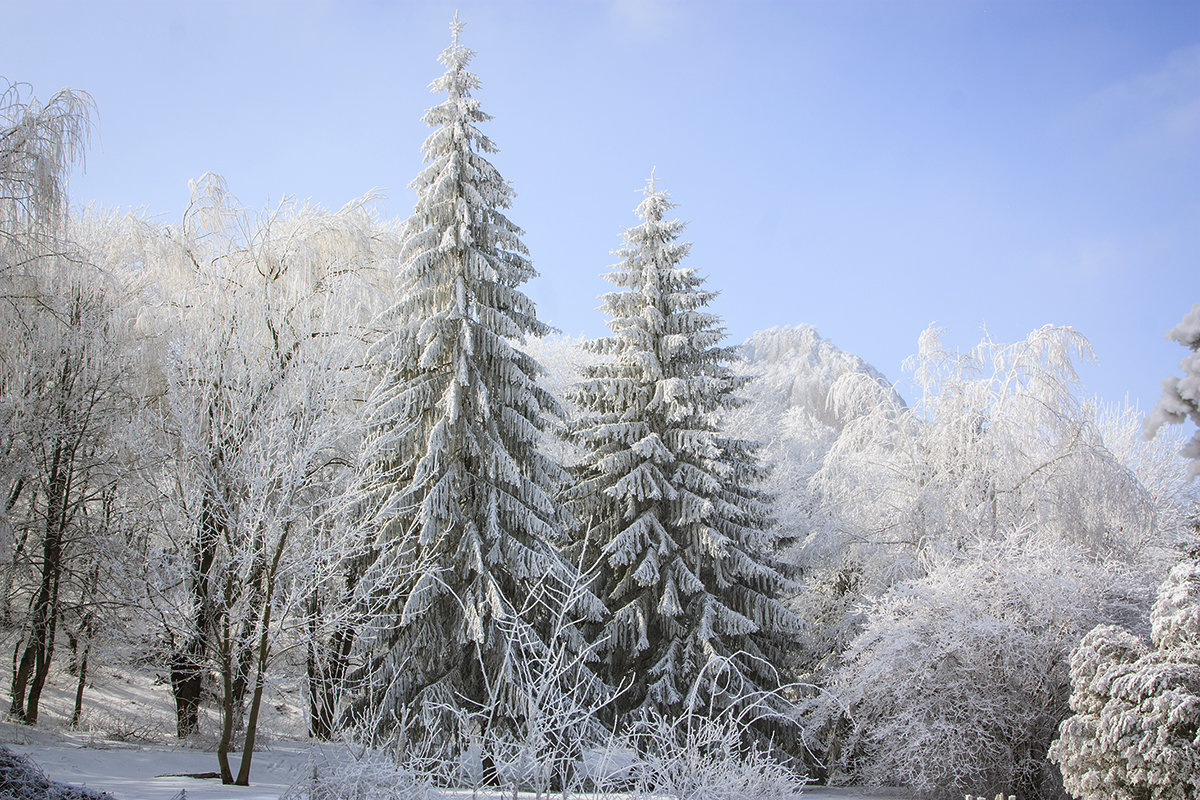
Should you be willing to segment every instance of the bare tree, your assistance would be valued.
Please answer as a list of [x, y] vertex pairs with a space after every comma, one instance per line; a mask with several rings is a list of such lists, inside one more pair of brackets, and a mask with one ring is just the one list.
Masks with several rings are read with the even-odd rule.
[[835, 441], [814, 481], [828, 521], [811, 535], [801, 552], [807, 580], [797, 602], [819, 639], [836, 647], [819, 678], [833, 687], [826, 716], [813, 718], [811, 729], [829, 742], [826, 766], [861, 781], [903, 784], [926, 792], [973, 791], [985, 784], [1025, 796], [1052, 796], [1062, 788], [1044, 756], [1058, 722], [1067, 714], [1067, 655], [1089, 627], [1106, 622], [1136, 624], [1147, 615], [1154, 577], [1188, 535], [1185, 491], [1181, 464], [1134, 453], [1120, 428], [1132, 420], [1101, 413], [1076, 397], [1075, 360], [1091, 351], [1084, 337], [1070, 329], [1046, 327], [1011, 345], [986, 340], [967, 354], [943, 349], [935, 329], [925, 333], [913, 368], [921, 396], [912, 408], [885, 402], [850, 421]]
[[[174, 543], [181, 568], [173, 591], [165, 593], [175, 648], [171, 671], [181, 737], [196, 731], [203, 678], [208, 666], [217, 669], [222, 708], [218, 755], [224, 782], [247, 784], [265, 680], [276, 648], [292, 625], [302, 629], [314, 620], [319, 597], [354, 557], [354, 543], [328, 540], [330, 533], [353, 534], [354, 526], [335, 524], [338, 500], [352, 475], [351, 455], [357, 448], [354, 406], [362, 391], [356, 382], [362, 342], [358, 325], [374, 307], [366, 274], [373, 258], [385, 257], [392, 238], [369, 212], [370, 196], [333, 213], [290, 201], [263, 215], [242, 210], [216, 175], [195, 183], [193, 200], [180, 227], [160, 230], [160, 266], [171, 287], [165, 302], [172, 313], [160, 414], [163, 446], [170, 457], [165, 492], [179, 525]], [[227, 756], [239, 731], [244, 735], [241, 767], [235, 777]]]

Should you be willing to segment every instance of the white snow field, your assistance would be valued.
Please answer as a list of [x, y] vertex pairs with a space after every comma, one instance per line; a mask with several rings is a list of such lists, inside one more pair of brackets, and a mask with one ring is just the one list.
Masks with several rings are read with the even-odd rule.
[[[10, 749], [33, 758], [51, 780], [111, 793], [116, 800], [171, 800], [185, 790], [187, 800], [277, 800], [292, 784], [305, 778], [326, 756], [306, 742], [279, 742], [268, 751], [255, 753], [251, 787], [223, 786], [218, 779], [190, 778], [183, 775], [216, 771], [216, 759], [214, 754], [193, 749], [158, 746], [105, 745], [98, 742], [92, 746], [64, 743], [10, 745]], [[805, 791], [804, 796], [813, 800], [839, 800], [902, 798], [903, 794], [847, 788], [814, 787]], [[478, 800], [499, 800], [512, 797], [511, 790], [497, 792], [479, 791]], [[472, 797], [472, 792], [446, 792], [447, 797]], [[521, 797], [532, 798], [533, 793], [521, 793]], [[10, 733], [6, 724], [3, 735]]]
[[[265, 716], [260, 728], [263, 747], [253, 757], [250, 787], [223, 786], [217, 778], [186, 777], [219, 771], [215, 751], [217, 721], [215, 716], [204, 719], [198, 746], [173, 744], [173, 707], [164, 673], [113, 671], [98, 666], [91, 671], [83, 707], [83, 720], [75, 730], [67, 725], [74, 701], [75, 678], [55, 669], [44, 691], [39, 725], [32, 727], [0, 720], [0, 743], [29, 758], [52, 780], [110, 793], [115, 800], [172, 800], [184, 792], [186, 800], [276, 800], [294, 784], [336, 759], [352, 757], [340, 746], [314, 744], [305, 737], [302, 697], [296, 688], [271, 686], [263, 705]], [[850, 800], [900, 798], [905, 794], [848, 788], [812, 787], [804, 795], [815, 800]], [[479, 792], [472, 800], [499, 800], [513, 797], [510, 791]], [[6, 680], [0, 683], [0, 701], [7, 703], [9, 687]], [[447, 792], [446, 797], [472, 798], [471, 791]], [[231, 753], [231, 765], [236, 773], [240, 756]], [[531, 792], [519, 796], [532, 800]]]

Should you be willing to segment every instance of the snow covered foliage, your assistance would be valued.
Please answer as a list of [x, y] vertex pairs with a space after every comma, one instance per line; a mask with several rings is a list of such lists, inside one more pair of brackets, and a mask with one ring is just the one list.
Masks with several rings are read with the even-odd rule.
[[[363, 578], [364, 593], [392, 592], [393, 607], [375, 620], [370, 636], [369, 705], [385, 707], [408, 722], [414, 735], [444, 739], [451, 748], [463, 745], [472, 730], [517, 735], [527, 714], [522, 664], [547, 648], [548, 609], [540, 604], [521, 616], [522, 603], [545, 581], [567, 587], [577, 583], [576, 570], [555, 548], [564, 541], [566, 516], [555, 497], [567, 474], [539, 448], [550, 417], [560, 412], [552, 396], [535, 382], [541, 368], [519, 347], [523, 337], [547, 333], [520, 285], [535, 275], [517, 228], [505, 214], [514, 192], [485, 156], [496, 148], [477, 126], [488, 118], [471, 93], [480, 83], [467, 68], [473, 52], [459, 43], [461, 25], [455, 19], [452, 44], [440, 55], [447, 72], [431, 86], [447, 96], [423, 117], [434, 130], [423, 145], [426, 166], [413, 183], [418, 196], [400, 256], [399, 299], [376, 321], [382, 334], [368, 354], [379, 383], [368, 401], [367, 495], [362, 505], [375, 516], [377, 556]], [[578, 595], [570, 615], [596, 616], [604, 610], [597, 599]], [[388, 578], [393, 563], [411, 564], [411, 574], [397, 585]], [[573, 625], [561, 631], [581, 648], [584, 642]]]
[[[855, 418], [882, 407], [902, 409], [905, 403], [882, 375], [860, 358], [837, 348], [809, 325], [763, 330], [751, 336], [739, 349], [741, 359], [732, 363], [734, 371], [747, 381], [740, 391], [746, 402], [727, 412], [725, 434], [763, 443], [760, 454], [767, 471], [764, 487], [774, 497], [773, 512], [776, 527], [794, 544], [781, 555], [789, 563], [804, 563], [806, 570], [824, 569], [826, 560], [839, 558], [838, 538], [818, 534], [834, 524], [820, 502], [811, 481], [844, 428]], [[842, 594], [845, 601], [826, 608], [816, 601], [811, 592], [832, 587], [812, 584], [789, 602], [801, 615], [823, 607], [826, 620], [811, 620], [798, 654], [803, 665], [835, 658], [850, 637], [840, 628], [850, 621], [849, 609], [856, 601], [854, 594]]]
[[[362, 200], [333, 213], [288, 200], [263, 215], [247, 211], [236, 202], [219, 176], [208, 175], [193, 184], [193, 198], [179, 226], [152, 227], [144, 234], [146, 255], [160, 279], [158, 312], [147, 323], [166, 344], [161, 360], [161, 396], [151, 400], [160, 454], [152, 476], [162, 500], [159, 550], [165, 575], [146, 592], [164, 624], [180, 737], [196, 733], [204, 674], [213, 668], [221, 678], [222, 729], [217, 753], [226, 783], [235, 780], [227, 758], [229, 749], [245, 749], [238, 782], [247, 782], [263, 686], [279, 646], [306, 615], [305, 634], [319, 641], [321, 632], [313, 617], [329, 584], [340, 583], [343, 562], [362, 549], [352, 530], [339, 525], [339, 502], [352, 474], [349, 466], [358, 443], [352, 401], [363, 393], [354, 380], [363, 320], [356, 319], [368, 290], [362, 276], [378, 248], [387, 251], [387, 238]], [[245, 734], [243, 748], [232, 748], [233, 736]]]
[[[870, 409], [886, 398], [898, 404], [904, 403], [883, 375], [859, 357], [841, 350], [832, 343], [822, 338], [814, 327], [807, 325], [772, 328], [755, 333], [739, 347], [739, 360], [732, 365], [737, 373], [749, 379], [741, 391], [748, 402], [729, 413], [729, 426], [747, 416], [759, 419], [756, 439], [767, 443], [776, 437], [779, 421], [802, 416], [811, 420], [803, 428], [819, 425], [836, 432], [841, 431], [850, 420]], [[851, 403], [841, 385], [862, 380], [874, 385], [880, 395], [874, 396], [867, 392], [857, 398], [861, 403]]]
[[[912, 409], [884, 403], [850, 421], [835, 442], [813, 482], [829, 523], [817, 528], [798, 553], [806, 581], [796, 601], [814, 634], [835, 656], [809, 658], [812, 680], [833, 689], [809, 733], [826, 742], [827, 764], [843, 780], [907, 784], [926, 791], [1010, 791], [1023, 797], [1054, 796], [1058, 779], [1040, 764], [1058, 721], [1067, 715], [1066, 657], [1085, 630], [1102, 623], [1138, 624], [1148, 610], [1152, 577], [1187, 534], [1186, 494], [1149, 491], [1135, 471], [1106, 447], [1094, 409], [1075, 400], [1073, 358], [1088, 349], [1086, 340], [1070, 329], [1042, 328], [1015, 345], [985, 342], [968, 354], [945, 352], [933, 330], [923, 336], [914, 374], [923, 393]], [[1145, 457], [1137, 469], [1165, 468], [1164, 484], [1183, 475], [1172, 463]]]
[[729, 366], [735, 351], [719, 345], [725, 334], [718, 316], [706, 310], [713, 298], [694, 269], [681, 265], [691, 245], [678, 240], [685, 223], [663, 216], [673, 205], [651, 178], [637, 212], [642, 223], [626, 231], [618, 265], [606, 277], [620, 289], [602, 296], [612, 335], [594, 344], [608, 359], [590, 367], [572, 397], [581, 410], [576, 439], [586, 453], [568, 498], [578, 526], [575, 536], [580, 563], [597, 568], [596, 587], [612, 614], [599, 631], [602, 674], [609, 683], [633, 682], [617, 703], [622, 710], [674, 715], [715, 702], [720, 707], [776, 687], [799, 626], [778, 598], [790, 586], [776, 559], [781, 537], [769, 526], [769, 500], [756, 489], [762, 479], [754, 444], [721, 434], [722, 414], [735, 405], [739, 381]]
[[10, 714], [33, 725], [38, 719], [40, 697], [52, 663], [58, 631], [90, 627], [100, 600], [98, 592], [105, 554], [116, 518], [122, 426], [131, 414], [127, 381], [130, 350], [122, 337], [122, 326], [135, 302], [125, 275], [109, 271], [73, 240], [72, 221], [67, 213], [66, 177], [83, 155], [94, 109], [87, 95], [63, 89], [44, 105], [22, 94], [25, 87], [4, 83], [0, 95], [0, 331], [0, 495], [0, 623], [16, 632]]
[[[1162, 425], [1170, 423], [1180, 424], [1189, 418], [1195, 425], [1200, 426], [1200, 303], [1196, 303], [1175, 328], [1168, 332], [1167, 337], [1191, 350], [1179, 364], [1184, 373], [1182, 377], [1171, 376], [1163, 380], [1162, 396], [1144, 422], [1147, 436], [1153, 436]], [[1200, 476], [1200, 430], [1197, 430], [1181, 452], [1192, 461], [1192, 477]]]
[[1053, 796], [1054, 778], [1044, 761], [1045, 751], [1064, 712], [1068, 654], [1108, 601], [1083, 560], [1015, 538], [989, 559], [966, 561], [935, 570], [925, 578], [904, 583], [868, 607], [866, 629], [852, 642], [834, 688], [840, 701], [849, 708], [850, 733], [840, 743], [845, 767], [857, 781], [869, 784], [908, 786], [924, 796], [961, 796], [964, 790], [1016, 793], [1022, 797]]
[[637, 754], [628, 770], [632, 789], [628, 795], [636, 800], [670, 797], [682, 800], [796, 800], [801, 797], [805, 779], [790, 766], [780, 762], [758, 744], [749, 733], [754, 709], [727, 709], [713, 716], [686, 713], [679, 718], [665, 718], [653, 712], [629, 734], [630, 752]]
[[293, 784], [280, 796], [280, 800], [437, 800], [445, 795], [432, 786], [428, 776], [419, 775], [397, 764], [394, 752], [368, 746], [358, 746], [329, 754], [313, 753], [313, 762], [307, 775]]
[[10, 270], [28, 274], [37, 259], [61, 254], [59, 235], [67, 217], [67, 186], [70, 169], [83, 160], [95, 114], [95, 107], [90, 95], [64, 88], [44, 104], [28, 94], [29, 86], [0, 78], [0, 274], [11, 280]]
[[1067, 791], [1081, 800], [1183, 800], [1200, 796], [1200, 561], [1191, 557], [1174, 567], [1160, 587], [1151, 615], [1151, 647], [1123, 629], [1112, 626], [1097, 627], [1086, 636], [1071, 656], [1071, 710], [1076, 713], [1062, 723], [1057, 740], [1050, 751], [1050, 758], [1059, 765]]
[[568, 337], [555, 333], [548, 336], [528, 338], [525, 351], [543, 368], [537, 383], [552, 395], [564, 411], [562, 420], [553, 420], [552, 434], [543, 440], [543, 450], [558, 463], [569, 469], [579, 465], [584, 457], [583, 449], [569, 434], [569, 420], [579, 417], [579, 410], [572, 397], [572, 392], [591, 366], [603, 362], [606, 357], [589, 346], [589, 340], [582, 336]]
[[28, 759], [13, 752], [4, 745], [0, 745], [0, 798], [7, 800], [111, 800], [112, 796], [105, 792], [98, 792], [84, 787], [72, 786], [49, 780], [36, 765]]
[[839, 433], [850, 420], [886, 402], [903, 407], [903, 401], [880, 373], [858, 357], [842, 351], [821, 337], [812, 326], [795, 326], [756, 332], [739, 347], [739, 359], [730, 364], [745, 383], [740, 392], [746, 401], [728, 412], [723, 429], [730, 435], [762, 443], [760, 456], [769, 469], [765, 486], [776, 498], [773, 511], [779, 527], [801, 537], [813, 527], [811, 494], [806, 486]]

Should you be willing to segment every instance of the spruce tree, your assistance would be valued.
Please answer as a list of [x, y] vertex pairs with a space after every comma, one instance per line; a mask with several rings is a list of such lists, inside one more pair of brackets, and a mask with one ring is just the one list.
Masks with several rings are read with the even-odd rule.
[[[412, 184], [418, 196], [400, 254], [400, 298], [378, 321], [386, 332], [368, 353], [381, 381], [369, 401], [372, 445], [366, 456], [370, 502], [378, 528], [373, 565], [364, 572], [363, 593], [392, 598], [387, 613], [377, 617], [363, 641], [373, 645], [366, 708], [410, 723], [409, 731], [441, 747], [460, 748], [467, 733], [515, 738], [527, 712], [530, 660], [545, 656], [550, 603], [539, 603], [547, 586], [569, 587], [579, 578], [556, 548], [565, 537], [564, 512], [555, 496], [567, 478], [561, 467], [538, 451], [543, 431], [559, 406], [535, 381], [540, 366], [518, 347], [524, 336], [545, 334], [547, 327], [536, 319], [534, 303], [517, 287], [535, 275], [517, 226], [506, 217], [514, 192], [485, 156], [496, 148], [477, 126], [490, 118], [470, 94], [480, 83], [466, 67], [474, 53], [458, 42], [462, 26], [455, 17], [452, 44], [439, 56], [447, 71], [430, 88], [447, 96], [423, 116], [433, 130], [423, 145], [425, 167]], [[593, 596], [591, 609], [579, 613], [602, 613], [602, 605]]]
[[573, 395], [583, 413], [576, 432], [586, 453], [568, 498], [578, 523], [575, 547], [586, 564], [597, 564], [594, 588], [612, 614], [599, 630], [603, 677], [613, 685], [633, 682], [619, 701], [623, 711], [669, 714], [725, 707], [780, 684], [780, 671], [799, 625], [777, 598], [790, 585], [776, 556], [781, 536], [769, 527], [769, 499], [756, 489], [761, 473], [754, 444], [721, 435], [722, 414], [736, 403], [740, 382], [728, 366], [735, 350], [719, 345], [726, 336], [720, 317], [707, 310], [714, 297], [693, 268], [682, 265], [691, 245], [678, 239], [686, 223], [663, 218], [673, 205], [651, 176], [636, 212], [642, 223], [624, 233], [624, 247], [615, 253], [622, 259], [606, 277], [620, 289], [601, 297], [612, 335], [595, 343], [608, 359], [590, 368]]

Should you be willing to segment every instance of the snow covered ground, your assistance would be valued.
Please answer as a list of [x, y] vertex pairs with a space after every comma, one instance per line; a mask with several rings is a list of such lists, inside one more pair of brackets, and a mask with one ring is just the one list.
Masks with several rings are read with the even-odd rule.
[[[218, 779], [201, 779], [182, 776], [190, 774], [216, 771], [217, 767], [215, 754], [192, 749], [157, 746], [83, 745], [65, 743], [10, 745], [10, 749], [31, 757], [51, 779], [111, 793], [118, 800], [171, 800], [184, 790], [187, 800], [275, 800], [294, 783], [305, 778], [325, 756], [305, 742], [278, 743], [269, 751], [254, 754], [251, 787], [223, 786]], [[804, 796], [817, 800], [852, 800], [856, 798], [901, 798], [903, 794], [871, 792], [856, 789], [813, 787]], [[478, 800], [501, 800], [499, 792], [492, 797], [481, 792]], [[2, 734], [7, 740], [9, 732], [6, 724]], [[511, 791], [502, 797], [511, 798]]]
[[[218, 772], [219, 766], [211, 744], [215, 742], [216, 718], [211, 716], [202, 723], [201, 746], [182, 746], [174, 743], [171, 698], [165, 676], [150, 670], [138, 672], [112, 671], [96, 667], [85, 693], [83, 723], [75, 730], [67, 726], [74, 698], [74, 679], [64, 673], [53, 673], [44, 693], [39, 725], [35, 727], [0, 721], [0, 743], [33, 760], [50, 779], [110, 793], [117, 800], [173, 800], [184, 790], [186, 800], [276, 800], [292, 785], [312, 775], [313, 768], [350, 755], [340, 747], [314, 744], [304, 738], [303, 715], [298, 690], [287, 686], [272, 687], [264, 704], [263, 750], [254, 754], [250, 787], [223, 786], [217, 778], [199, 778], [186, 776]], [[815, 800], [849, 800], [901, 798], [904, 794], [840, 788], [812, 787], [804, 795]], [[476, 800], [499, 800], [513, 796], [480, 792]], [[8, 698], [8, 685], [0, 685], [0, 697]], [[235, 773], [239, 764], [236, 753], [230, 757]]]

